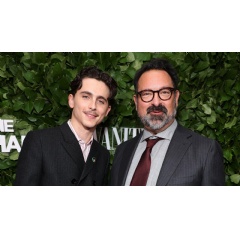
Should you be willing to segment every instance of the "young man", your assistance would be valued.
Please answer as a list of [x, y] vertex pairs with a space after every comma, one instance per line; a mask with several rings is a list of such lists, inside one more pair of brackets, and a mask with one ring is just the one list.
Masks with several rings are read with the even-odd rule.
[[29, 132], [25, 139], [19, 156], [16, 174], [16, 179], [14, 185], [50, 185], [54, 186], [81, 185], [85, 185], [89, 186], [96, 185], [105, 185], [108, 173], [110, 155], [106, 148], [101, 145], [93, 138], [93, 134], [97, 126], [108, 114], [111, 109], [111, 102], [114, 98], [117, 92], [117, 84], [109, 75], [94, 67], [89, 67], [82, 70], [71, 83], [71, 90], [68, 97], [68, 103], [72, 111], [71, 119], [60, 126], [53, 128]]
[[134, 186], [155, 185], [224, 185], [225, 178], [222, 152], [220, 146], [215, 140], [209, 139], [191, 131], [179, 125], [175, 118], [180, 94], [177, 89], [178, 77], [176, 72], [167, 60], [161, 59], [154, 59], [142, 66], [142, 67], [136, 74], [134, 80], [135, 93], [134, 100], [138, 114], [144, 126], [144, 131], [139, 135], [134, 138], [123, 143], [117, 147], [111, 172], [111, 180], [110, 185], [130, 185]]

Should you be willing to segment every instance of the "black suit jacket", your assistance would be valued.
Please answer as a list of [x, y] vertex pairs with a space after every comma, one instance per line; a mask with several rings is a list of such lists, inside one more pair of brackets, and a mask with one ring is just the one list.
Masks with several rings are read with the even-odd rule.
[[[191, 131], [179, 125], [178, 125], [170, 143], [157, 181], [157, 186], [166, 185], [190, 185], [194, 186], [201, 185], [225, 185], [225, 177], [222, 151], [220, 145], [214, 140], [205, 137]], [[126, 178], [135, 152], [142, 135], [142, 133], [118, 146], [115, 153], [111, 174], [110, 185], [119, 185], [117, 186], [125, 185]]]
[[89, 186], [96, 185], [105, 185], [107, 182], [107, 178], [109, 166], [110, 155], [107, 149], [94, 140], [93, 141], [88, 158], [86, 163], [85, 163], [80, 146], [75, 136], [66, 122], [62, 125], [54, 128], [32, 131], [28, 133], [25, 139], [19, 156], [16, 174], [16, 179], [13, 185], [50, 185], [54, 186], [83, 185]]

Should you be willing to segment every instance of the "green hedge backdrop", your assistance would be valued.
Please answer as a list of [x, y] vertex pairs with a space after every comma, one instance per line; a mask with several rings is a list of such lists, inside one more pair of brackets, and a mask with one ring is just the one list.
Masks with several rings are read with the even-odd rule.
[[[180, 80], [179, 88], [181, 93], [177, 118], [182, 125], [210, 138], [216, 139], [221, 145], [223, 150], [226, 176], [226, 185], [240, 185], [240, 116], [239, 112], [240, 84], [240, 53], [183, 53], [146, 53], [135, 52], [91, 53], [45, 53], [41, 52], [33, 53], [6, 53], [0, 53], [0, 119], [14, 119], [14, 134], [20, 140], [20, 135], [25, 135], [29, 130], [51, 127], [61, 124], [69, 118], [70, 112], [67, 103], [67, 95], [69, 83], [83, 66], [94, 65], [109, 73], [117, 82], [119, 87], [117, 97], [116, 104], [108, 117], [101, 126], [112, 127], [143, 127], [138, 119], [132, 99], [133, 93], [133, 77], [137, 69], [139, 69], [143, 62], [147, 61], [154, 57], [161, 57], [169, 59], [176, 68], [179, 74]], [[18, 156], [17, 150], [11, 150], [10, 154], [0, 152], [0, 185], [11, 185], [15, 177], [15, 173]], [[8, 140], [12, 133], [6, 133], [0, 132]]]

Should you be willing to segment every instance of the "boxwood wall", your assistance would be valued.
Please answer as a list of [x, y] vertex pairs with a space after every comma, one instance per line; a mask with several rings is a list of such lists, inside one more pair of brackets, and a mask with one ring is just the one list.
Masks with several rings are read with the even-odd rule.
[[[240, 185], [240, 118], [239, 114], [240, 82], [240, 53], [234, 53], [141, 53], [129, 52], [120, 53], [116, 52], [112, 53], [45, 53], [41, 52], [33, 53], [22, 53], [0, 53], [0, 119], [14, 119], [14, 134], [19, 138], [30, 130], [55, 126], [60, 124], [69, 118], [70, 113], [67, 103], [67, 95], [69, 83], [83, 66], [96, 65], [103, 70], [109, 72], [118, 83], [119, 87], [116, 104], [108, 117], [102, 126], [131, 127], [142, 127], [136, 114], [132, 98], [133, 94], [133, 77], [137, 69], [139, 69], [143, 62], [147, 61], [153, 57], [161, 57], [168, 58], [177, 69], [181, 80], [179, 86], [181, 95], [177, 118], [181, 124], [205, 136], [215, 139], [221, 144], [224, 154], [226, 178], [226, 185]], [[18, 155], [17, 150], [13, 150], [9, 153], [0, 153], [0, 185], [11, 185], [14, 179]], [[6, 138], [10, 138], [10, 133], [6, 133]]]

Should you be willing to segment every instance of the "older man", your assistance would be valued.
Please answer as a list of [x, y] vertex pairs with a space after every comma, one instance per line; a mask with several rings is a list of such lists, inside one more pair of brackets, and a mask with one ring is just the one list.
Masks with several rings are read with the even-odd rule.
[[134, 100], [139, 117], [143, 123], [144, 129], [142, 133], [118, 146], [115, 154], [112, 168], [110, 185], [142, 186], [149, 185], [224, 185], [224, 168], [222, 152], [220, 146], [215, 140], [209, 139], [179, 125], [175, 118], [180, 94], [177, 87], [178, 81], [178, 77], [176, 71], [166, 59], [153, 59], [143, 65], [136, 74], [134, 80], [135, 91]]

